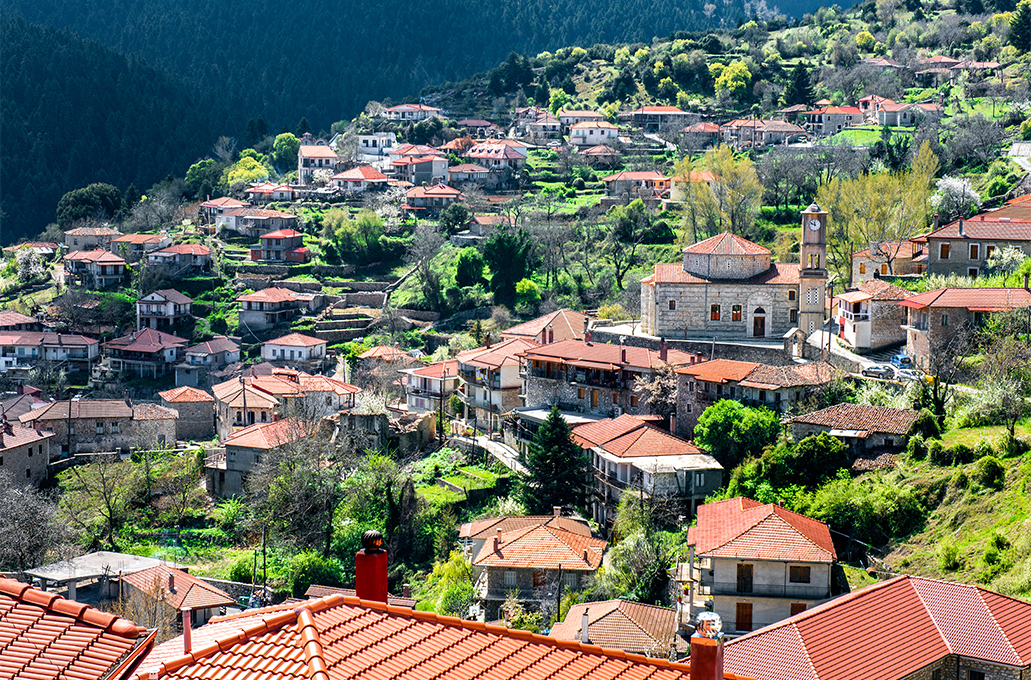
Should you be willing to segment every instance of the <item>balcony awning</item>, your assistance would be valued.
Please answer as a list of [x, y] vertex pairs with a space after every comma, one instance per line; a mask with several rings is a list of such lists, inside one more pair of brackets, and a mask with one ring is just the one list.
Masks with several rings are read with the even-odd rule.
[[835, 296], [836, 300], [853, 303], [871, 300], [873, 299], [873, 295], [860, 291], [851, 291]]
[[863, 430], [832, 429], [828, 432], [831, 436], [845, 438], [857, 438], [864, 439], [869, 435], [869, 431]]

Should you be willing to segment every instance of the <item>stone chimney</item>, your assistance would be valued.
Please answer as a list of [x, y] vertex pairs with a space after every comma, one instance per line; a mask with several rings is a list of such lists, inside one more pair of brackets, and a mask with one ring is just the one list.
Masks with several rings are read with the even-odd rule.
[[960, 218], [958, 222], [959, 235], [960, 237], [964, 237], [965, 236], [964, 229], [964, 222], [963, 218]]
[[494, 548], [493, 548], [495, 552], [499, 551], [501, 544], [501, 539], [502, 533], [501, 529], [498, 529], [494, 538]]
[[553, 325], [549, 325], [547, 331], [547, 343], [550, 344], [554, 343], [554, 330]]
[[668, 352], [668, 345], [665, 339], [661, 337], [660, 341], [659, 358], [662, 362], [667, 362]]
[[167, 589], [169, 593], [175, 593], [176, 591], [174, 580], [174, 573], [170, 572], [168, 575]]
[[486, 342], [485, 347], [488, 349], [492, 348], [491, 347], [491, 334], [488, 332], [486, 335]]
[[562, 513], [562, 506], [561, 506], [555, 505], [557, 506], [553, 506], [553, 516], [556, 517], [560, 517]]

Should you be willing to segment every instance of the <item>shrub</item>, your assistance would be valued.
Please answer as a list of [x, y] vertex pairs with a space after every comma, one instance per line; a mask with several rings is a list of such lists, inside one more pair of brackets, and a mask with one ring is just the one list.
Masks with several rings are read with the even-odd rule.
[[582, 177], [577, 177], [572, 184], [573, 188], [577, 190], [584, 190], [586, 183]]
[[914, 460], [923, 460], [927, 455], [928, 451], [928, 447], [923, 436], [919, 434], [916, 434], [911, 437], [907, 443], [906, 453]]
[[940, 466], [945, 466], [949, 464], [949, 461], [946, 457], [946, 452], [940, 440], [932, 440], [928, 446], [928, 455], [932, 464]]
[[944, 454], [949, 461], [948, 465], [963, 465], [971, 463], [975, 460], [975, 455], [972, 448], [964, 444], [958, 444], [946, 450]]
[[959, 550], [953, 539], [946, 539], [939, 543], [936, 553], [939, 567], [944, 571], [954, 571], [960, 568], [962, 561], [959, 555]]
[[975, 470], [975, 479], [984, 487], [996, 490], [1002, 488], [1005, 480], [1005, 468], [999, 460], [991, 455], [987, 455], [978, 460]]
[[966, 489], [968, 485], [968, 477], [965, 471], [961, 469], [955, 472], [950, 480], [950, 486], [956, 489]]
[[916, 434], [920, 434], [925, 439], [935, 439], [940, 437], [940, 431], [937, 420], [933, 414], [924, 408], [920, 413], [909, 432]]
[[292, 596], [301, 597], [312, 584], [335, 586], [343, 585], [343, 566], [337, 558], [325, 557], [315, 552], [305, 552], [295, 556], [290, 560], [289, 569], [289, 579]]
[[252, 583], [254, 576], [253, 570], [254, 564], [254, 560], [252, 555], [248, 553], [241, 556], [234, 561], [227, 572], [226, 577], [229, 580], [244, 583]]
[[982, 458], [995, 455], [995, 451], [990, 440], [986, 438], [983, 438], [975, 445], [973, 453], [975, 460], [983, 459]]

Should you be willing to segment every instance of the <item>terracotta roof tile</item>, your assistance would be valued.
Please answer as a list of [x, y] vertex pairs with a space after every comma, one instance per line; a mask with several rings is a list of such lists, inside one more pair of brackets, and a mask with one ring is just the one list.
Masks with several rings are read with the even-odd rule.
[[[183, 571], [161, 564], [130, 574], [121, 575], [121, 580], [131, 585], [146, 595], [159, 594], [164, 602], [178, 611], [187, 607], [198, 609], [235, 605], [235, 600], [225, 592]], [[170, 575], [174, 590], [169, 592], [168, 587]]]
[[605, 419], [576, 426], [572, 431], [573, 440], [585, 448], [597, 446], [612, 454], [622, 458], [647, 457], [662, 455], [680, 456], [685, 455], [706, 455], [706, 451], [689, 441], [685, 440], [645, 422], [634, 415], [625, 414], [613, 419]]
[[126, 264], [125, 260], [105, 250], [78, 250], [70, 253], [64, 256], [64, 259], [70, 261], [79, 261], [109, 265]]
[[291, 238], [299, 236], [303, 236], [303, 233], [290, 228], [286, 228], [273, 231], [259, 236], [259, 240], [274, 239], [282, 239]]
[[871, 406], [858, 404], [842, 403], [815, 412], [790, 418], [785, 422], [815, 425], [833, 429], [906, 435], [919, 415], [918, 411], [880, 406]]
[[123, 235], [112, 239], [113, 243], [145, 244], [150, 243], [160, 243], [163, 239], [167, 238], [167, 234], [147, 233], [134, 233]]
[[210, 248], [201, 244], [177, 244], [151, 253], [151, 255], [158, 254], [171, 254], [194, 255], [210, 255]]
[[619, 599], [606, 601], [582, 603], [571, 607], [564, 621], [557, 623], [550, 632], [550, 636], [560, 640], [580, 640], [584, 612], [588, 615], [588, 642], [609, 649], [618, 649], [639, 654], [666, 657], [672, 642], [682, 651], [690, 646], [676, 634], [676, 610], [667, 608]]
[[460, 364], [484, 368], [499, 368], [499, 366], [517, 364], [521, 353], [534, 349], [539, 343], [522, 338], [515, 338], [494, 344], [461, 352], [456, 357]]
[[214, 397], [206, 392], [193, 387], [185, 386], [181, 386], [176, 388], [157, 393], [163, 400], [170, 403], [186, 403], [209, 402], [215, 402]]
[[94, 237], [92, 236], [120, 236], [121, 232], [116, 229], [105, 227], [79, 227], [65, 232], [65, 235]]
[[844, 375], [843, 371], [829, 363], [823, 362], [813, 362], [806, 364], [793, 364], [785, 366], [758, 365], [745, 379], [741, 380], [740, 385], [748, 387], [756, 387], [760, 389], [773, 389], [806, 386], [815, 386], [827, 384], [837, 377]]
[[761, 505], [747, 498], [739, 497], [713, 503], [707, 503], [698, 507], [697, 525], [689, 530], [688, 545], [696, 546], [697, 555], [702, 556], [828, 563], [836, 559], [836, 553], [826, 524], [772, 504]]
[[[1031, 220], [1023, 219], [1000, 217], [990, 213], [986, 213], [973, 218], [955, 221], [925, 235], [926, 239], [950, 239], [1024, 241], [1031, 241]], [[963, 235], [960, 235], [960, 222], [962, 222]]]
[[363, 391], [361, 388], [335, 379], [320, 375], [313, 376], [302, 373], [298, 378], [298, 384], [306, 392], [333, 392], [339, 395], [352, 394], [357, 394]]
[[186, 354], [199, 354], [204, 355], [222, 352], [230, 352], [239, 350], [239, 345], [228, 337], [222, 336], [187, 348]]
[[730, 382], [736, 382], [742, 380], [758, 367], [758, 363], [737, 361], [725, 359], [716, 359], [676, 369], [678, 374], [694, 376], [698, 381], [723, 383]]
[[482, 567], [556, 569], [560, 567], [570, 571], [594, 571], [601, 565], [602, 557], [606, 544], [604, 540], [584, 536], [546, 525], [538, 525], [502, 533], [498, 551], [494, 549], [494, 541], [487, 541], [473, 560], [473, 564]]
[[762, 680], [777, 680], [817, 677], [821, 680], [900, 680], [952, 653], [992, 663], [1022, 667], [1031, 664], [1028, 653], [1031, 642], [1031, 605], [977, 587], [913, 576], [901, 576], [842, 596], [778, 623], [729, 642], [725, 648], [725, 670], [748, 674]]
[[133, 404], [132, 410], [133, 414], [133, 420], [139, 421], [150, 420], [174, 420], [178, 419], [178, 411], [154, 404], [144, 403]]
[[407, 369], [403, 372], [413, 375], [426, 377], [440, 379], [446, 374], [449, 378], [456, 378], [458, 371], [458, 360], [454, 360], [441, 361], [437, 362], [417, 368]]
[[902, 288], [882, 279], [874, 279], [872, 280], [863, 282], [857, 287], [859, 291], [872, 295], [874, 300], [879, 301], [894, 301], [901, 300], [914, 296], [913, 292]]
[[[356, 593], [355, 589], [319, 585], [313, 584], [306, 590], [305, 595], [308, 599], [315, 599], [337, 594], [346, 597], [356, 598]], [[388, 604], [392, 606], [403, 607], [414, 609], [418, 602], [415, 598], [392, 596], [388, 595]]]
[[549, 515], [539, 516], [506, 516], [482, 519], [463, 524], [459, 528], [459, 537], [473, 540], [486, 538], [495, 535], [498, 530], [507, 533], [537, 526], [549, 526], [589, 538], [592, 534], [590, 528], [585, 522], [570, 517]]
[[669, 180], [663, 174], [656, 171], [621, 171], [612, 175], [603, 178], [603, 182], [618, 181], [654, 181], [663, 182]]
[[153, 644], [154, 635], [125, 619], [101, 612], [81, 603], [72, 602], [13, 580], [0, 577], [0, 677], [22, 680], [41, 680], [55, 678], [99, 678], [127, 667], [144, 656]]
[[285, 288], [271, 287], [253, 293], [241, 295], [236, 299], [239, 301], [264, 302], [283, 302], [296, 300], [300, 299], [294, 291]]
[[[645, 348], [593, 342], [589, 344], [579, 340], [568, 340], [532, 347], [521, 353], [528, 360], [556, 361], [571, 365], [615, 370], [620, 367], [652, 370], [656, 369], [663, 363], [659, 351]], [[669, 349], [666, 363], [675, 366], [687, 365], [697, 360], [699, 356], [682, 351]], [[626, 354], [626, 362], [622, 358], [622, 349]]]
[[[737, 279], [727, 280], [740, 285], [774, 284], [787, 285], [798, 285], [800, 264], [796, 263], [776, 263], [771, 263], [770, 269], [748, 279]], [[723, 280], [718, 278], [707, 279], [692, 274], [684, 270], [682, 263], [657, 263], [654, 267], [654, 273], [642, 282], [663, 283], [707, 283]]]
[[521, 337], [541, 342], [545, 340], [541, 334], [547, 330], [549, 326], [553, 328], [555, 341], [572, 339], [577, 340], [583, 340], [584, 321], [589, 318], [585, 314], [566, 308], [539, 317], [502, 331], [502, 338]]
[[[192, 299], [176, 290], [172, 289], [164, 289], [155, 291], [152, 295], [156, 294], [167, 301], [176, 304], [188, 304], [192, 303]], [[149, 295], [143, 297], [149, 297]]]
[[281, 445], [286, 444], [304, 436], [304, 431], [297, 426], [293, 418], [287, 418], [269, 423], [257, 423], [233, 432], [223, 442], [223, 446], [233, 446], [265, 450], [269, 450]]
[[164, 332], [149, 328], [145, 328], [125, 336], [103, 343], [102, 347], [106, 349], [115, 349], [125, 352], [154, 353], [177, 347], [184, 348], [188, 342], [186, 339]]
[[898, 303], [903, 306], [918, 309], [927, 307], [938, 308], [955, 308], [978, 309], [986, 311], [1006, 310], [1031, 306], [1031, 291], [1021, 288], [943, 288], [914, 295]]
[[370, 166], [359, 166], [331, 176], [331, 180], [356, 181], [361, 181], [384, 182], [388, 181], [387, 176]]
[[770, 255], [769, 250], [755, 243], [729, 232], [725, 232], [689, 246], [683, 250], [684, 253], [701, 254], [736, 255]]
[[327, 145], [312, 144], [306, 145], [302, 144], [299, 148], [299, 153], [302, 158], [323, 158], [336, 159], [337, 155], [336, 150]]
[[292, 333], [272, 340], [265, 341], [262, 345], [277, 345], [303, 347], [310, 347], [327, 344], [326, 340], [316, 338], [298, 333]]
[[95, 400], [83, 399], [58, 401], [28, 412], [20, 418], [22, 424], [37, 421], [63, 420], [70, 419], [131, 418], [133, 409], [122, 399], [101, 399]]

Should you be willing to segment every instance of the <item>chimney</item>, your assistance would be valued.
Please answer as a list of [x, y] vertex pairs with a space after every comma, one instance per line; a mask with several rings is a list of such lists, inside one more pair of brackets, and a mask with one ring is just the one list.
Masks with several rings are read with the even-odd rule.
[[192, 649], [192, 611], [190, 607], [185, 607], [182, 611], [183, 643], [184, 647], [184, 654], [189, 654]]
[[677, 418], [675, 414], [670, 414], [670, 432], [675, 435], [677, 431]]
[[410, 584], [404, 584], [402, 587], [402, 596], [406, 598], [411, 598], [411, 588]]
[[169, 593], [174, 593], [176, 592], [174, 580], [174, 573], [171, 571], [168, 575], [168, 580], [167, 589]]
[[621, 363], [624, 364], [627, 362], [626, 348], [625, 347], [621, 347]]
[[388, 559], [386, 551], [382, 548], [383, 538], [380, 532], [373, 530], [365, 531], [362, 537], [363, 549], [356, 553], [355, 562], [355, 588], [357, 597], [362, 600], [382, 602], [386, 603], [388, 598]]
[[588, 553], [588, 549], [584, 547], [583, 554], [583, 558], [585, 562], [589, 563]]
[[960, 238], [965, 236], [964, 231], [964, 221], [961, 217], [958, 222], [959, 234]]
[[933, 218], [933, 229], [936, 230], [939, 228], [940, 222], [940, 217], [938, 213], [934, 213]]
[[491, 348], [491, 334], [488, 332], [486, 335], [486, 348], [489, 349]]
[[553, 325], [549, 325], [547, 331], [547, 344], [551, 344], [554, 343], [554, 332]]
[[589, 627], [589, 608], [585, 608], [582, 616], [580, 636], [580, 642], [584, 644], [590, 644], [588, 629]]
[[493, 548], [495, 552], [499, 551], [501, 543], [502, 530], [498, 529], [494, 538], [494, 542], [493, 543], [494, 547]]
[[128, 408], [132, 409], [132, 402], [129, 395], [129, 393], [127, 387], [124, 391], [124, 401]]
[[553, 506], [553, 516], [555, 517], [559, 517], [561, 516], [562, 506], [561, 506], [555, 505], [557, 506]]
[[668, 347], [667, 343], [663, 337], [660, 340], [659, 359], [664, 362], [668, 361], [667, 360], [668, 352]]
[[1023, 287], [1026, 289], [1030, 288], [1029, 287], [1029, 274], [1024, 273], [1023, 278]]
[[701, 612], [698, 617], [698, 626], [690, 641], [690, 680], [723, 680], [725, 676], [723, 672], [723, 645], [722, 622], [718, 615], [713, 612]]
[[583, 325], [583, 331], [585, 342], [589, 342], [589, 336], [588, 332], [589, 326], [589, 318], [586, 316], [584, 316]]

